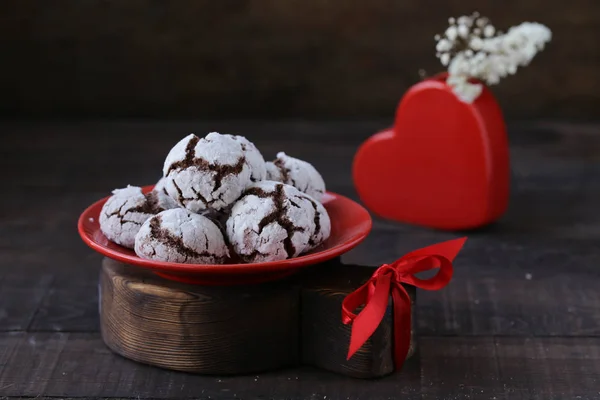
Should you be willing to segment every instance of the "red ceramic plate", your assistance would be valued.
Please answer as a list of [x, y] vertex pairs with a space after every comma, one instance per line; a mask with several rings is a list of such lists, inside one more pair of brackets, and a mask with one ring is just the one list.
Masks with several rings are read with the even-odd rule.
[[[352, 249], [365, 239], [372, 227], [372, 221], [368, 211], [355, 202], [338, 194], [326, 192], [323, 203], [329, 214], [332, 225], [330, 238], [317, 249], [295, 258], [278, 261], [244, 264], [226, 264], [222, 265], [169, 263], [142, 259], [137, 256], [134, 251], [118, 245], [108, 240], [100, 230], [98, 219], [102, 207], [109, 197], [96, 201], [82, 213], [78, 222], [79, 233], [85, 243], [98, 252], [108, 257], [128, 264], [150, 269], [165, 278], [199, 284], [226, 285], [262, 282], [281, 278], [297, 271], [301, 268], [326, 261], [336, 257]], [[144, 192], [150, 191], [153, 186], [145, 186]]]

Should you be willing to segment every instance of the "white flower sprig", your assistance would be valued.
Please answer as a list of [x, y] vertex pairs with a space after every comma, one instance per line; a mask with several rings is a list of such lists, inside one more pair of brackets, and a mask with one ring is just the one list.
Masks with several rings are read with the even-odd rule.
[[448, 67], [448, 74], [447, 83], [461, 100], [470, 103], [474, 101], [482, 92], [481, 84], [469, 83], [470, 79], [474, 78], [484, 82], [489, 85], [496, 85], [502, 78], [516, 73], [518, 67], [527, 66], [538, 52], [543, 50], [545, 44], [551, 40], [552, 32], [545, 26], [538, 23], [526, 22], [510, 28], [506, 33], [498, 32], [487, 18], [481, 17], [477, 12], [472, 15], [449, 19], [449, 25], [444, 34], [435, 36], [437, 55], [443, 65]]

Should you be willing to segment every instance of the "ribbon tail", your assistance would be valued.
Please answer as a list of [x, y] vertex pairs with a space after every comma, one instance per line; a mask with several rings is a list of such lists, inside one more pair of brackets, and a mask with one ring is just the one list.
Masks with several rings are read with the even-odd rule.
[[399, 370], [406, 360], [410, 348], [412, 324], [411, 317], [411, 302], [410, 297], [404, 288], [400, 283], [394, 285], [392, 293], [394, 316], [394, 354], [395, 368]]
[[386, 275], [382, 275], [377, 280], [375, 290], [372, 297], [367, 303], [364, 308], [353, 321], [352, 326], [350, 342], [347, 358], [349, 360], [371, 336], [379, 325], [385, 313], [388, 304], [391, 281], [390, 277]]
[[452, 262], [464, 245], [468, 237], [463, 237], [461, 238], [455, 239], [439, 243], [418, 249], [411, 252], [402, 257], [401, 260], [416, 257], [424, 257], [432, 255], [437, 255], [442, 256], [446, 258]]

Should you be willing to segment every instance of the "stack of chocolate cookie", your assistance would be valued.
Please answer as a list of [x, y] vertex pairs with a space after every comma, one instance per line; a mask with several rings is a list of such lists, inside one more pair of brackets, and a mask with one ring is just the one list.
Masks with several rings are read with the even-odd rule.
[[263, 156], [253, 143], [244, 137], [213, 132], [203, 138], [190, 134], [177, 143], [168, 154], [163, 167], [163, 176], [151, 192], [144, 194], [141, 188], [131, 186], [113, 191], [113, 196], [105, 203], [100, 216], [101, 230], [109, 240], [126, 247], [134, 249], [139, 257], [161, 261], [185, 263], [220, 264], [230, 262], [260, 262], [280, 260], [296, 257], [317, 247], [330, 236], [331, 224], [326, 210], [321, 203], [325, 190], [325, 184], [319, 172], [310, 164], [280, 152], [274, 161], [265, 163]]

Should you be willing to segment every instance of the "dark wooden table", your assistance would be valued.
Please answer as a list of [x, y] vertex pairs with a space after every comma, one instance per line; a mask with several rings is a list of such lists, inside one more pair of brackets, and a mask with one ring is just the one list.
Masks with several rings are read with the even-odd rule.
[[[0, 124], [2, 185], [0, 204], [0, 397], [200, 398], [451, 399], [600, 399], [600, 125], [545, 122], [510, 124], [510, 134], [513, 178], [511, 207], [503, 219], [492, 226], [469, 234], [470, 240], [456, 262], [455, 279], [442, 292], [418, 292], [419, 353], [399, 373], [380, 380], [356, 380], [306, 367], [243, 377], [211, 377], [172, 372], [134, 363], [111, 353], [102, 342], [98, 330], [97, 284], [101, 258], [79, 240], [76, 230], [76, 219], [85, 206], [117, 187], [154, 183], [159, 177], [163, 160], [171, 145], [190, 132], [203, 134], [211, 130], [243, 134], [254, 140], [268, 158], [280, 150], [313, 162], [324, 175], [330, 189], [355, 198], [350, 175], [351, 158], [358, 144], [386, 122], [188, 122], [5, 122]], [[372, 265], [391, 261], [414, 248], [458, 236], [454, 234], [376, 220], [372, 234], [361, 246], [344, 256], [344, 261]]]

